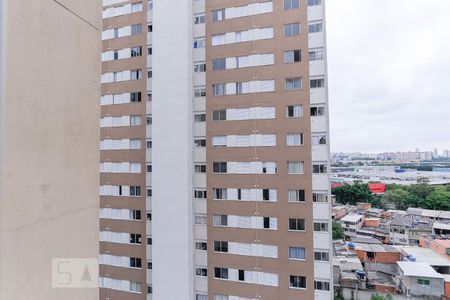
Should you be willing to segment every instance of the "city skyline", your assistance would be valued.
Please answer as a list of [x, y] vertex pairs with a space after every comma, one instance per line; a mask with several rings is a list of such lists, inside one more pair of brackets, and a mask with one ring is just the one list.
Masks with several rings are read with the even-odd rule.
[[[370, 152], [405, 151], [418, 149], [450, 149], [450, 132], [441, 129], [450, 128], [450, 119], [448, 115], [450, 104], [446, 96], [450, 91], [450, 86], [445, 84], [445, 78], [450, 77], [450, 60], [446, 54], [450, 51], [450, 43], [449, 34], [446, 30], [450, 25], [447, 17], [450, 11], [450, 1], [435, 1], [424, 6], [418, 1], [365, 1], [347, 0], [343, 1], [329, 1], [327, 6], [329, 70], [331, 145], [332, 152]], [[429, 110], [429, 107], [439, 107], [439, 110]], [[425, 17], [427, 22], [417, 22]]]

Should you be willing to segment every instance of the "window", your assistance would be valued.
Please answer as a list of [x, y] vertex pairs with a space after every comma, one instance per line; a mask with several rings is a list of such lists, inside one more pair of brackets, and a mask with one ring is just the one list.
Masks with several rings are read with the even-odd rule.
[[152, 47], [148, 47], [147, 50], [147, 55], [152, 55]]
[[148, 10], [153, 10], [153, 0], [149, 0], [148, 3]]
[[194, 16], [194, 24], [204, 24], [205, 22], [205, 15], [196, 15], [198, 16]]
[[195, 139], [194, 142], [194, 146], [197, 147], [206, 147], [206, 139], [202, 138], [198, 139]]
[[194, 190], [194, 197], [198, 199], [205, 199], [207, 198], [207, 194], [206, 190]]
[[291, 274], [290, 279], [290, 287], [293, 288], [300, 288], [305, 289], [306, 287], [306, 277], [304, 276], [292, 276]]
[[152, 123], [152, 115], [147, 115], [146, 118], [146, 123], [147, 125], [151, 125]]
[[284, 10], [287, 10], [299, 8], [299, 0], [284, 0]]
[[217, 147], [227, 147], [227, 137], [225, 136], [213, 136], [212, 139], [212, 146], [216, 148]]
[[313, 164], [313, 173], [318, 174], [322, 174], [327, 173], [327, 165], [325, 164]]
[[312, 136], [312, 145], [323, 145], [327, 144], [327, 137], [326, 133], [314, 133]]
[[147, 287], [147, 294], [152, 294], [153, 292], [152, 286], [150, 285], [148, 286]]
[[195, 97], [205, 97], [206, 95], [206, 89], [204, 88], [195, 88], [194, 93]]
[[316, 33], [321, 32], [323, 31], [323, 27], [322, 22], [317, 22], [319, 23], [312, 23], [308, 24], [308, 33]]
[[130, 116], [130, 125], [133, 126], [137, 126], [141, 125], [141, 116], [139, 115], [132, 115], [134, 116]]
[[119, 58], [118, 54], [118, 50], [114, 50], [113, 54], [114, 52], [113, 56], [114, 54], [114, 60], [118, 60]]
[[206, 114], [204, 113], [197, 113], [199, 114], [195, 114], [194, 117], [194, 121], [197, 122], [205, 122], [206, 120]]
[[195, 174], [196, 173], [206, 173], [206, 165], [204, 164], [198, 164], [194, 165]]
[[329, 291], [330, 289], [330, 283], [327, 281], [314, 281], [314, 289], [316, 290]]
[[207, 223], [207, 217], [204, 215], [196, 215], [195, 218], [195, 225], [206, 225]]
[[244, 270], [240, 270], [239, 268], [238, 273], [238, 280], [241, 281], [245, 281], [245, 272]]
[[221, 58], [217, 59], [213, 59], [212, 62], [212, 69], [216, 71], [218, 70], [222, 70], [226, 69], [226, 59], [224, 58]]
[[149, 24], [147, 28], [148, 30], [148, 32], [153, 32], [153, 25], [151, 24]]
[[138, 258], [130, 257], [130, 267], [135, 268], [141, 268], [141, 258]]
[[132, 70], [131, 73], [131, 80], [137, 80], [141, 78], [141, 70]]
[[146, 167], [147, 172], [150, 173], [152, 172], [152, 165], [151, 164], [147, 164]]
[[130, 243], [133, 244], [141, 244], [141, 234], [132, 234], [134, 233], [130, 234]]
[[311, 79], [310, 82], [310, 88], [320, 88], [324, 87], [325, 83], [324, 84], [324, 79], [322, 78], [318, 79]]
[[329, 259], [329, 252], [321, 251], [315, 251], [314, 254], [314, 260], [317, 261], [327, 261], [328, 263]]
[[136, 35], [142, 33], [142, 24], [133, 24], [135, 25], [131, 25], [131, 33], [132, 35]]
[[286, 117], [289, 118], [295, 118], [302, 117], [303, 115], [303, 106], [301, 105], [291, 105], [286, 107]]
[[134, 14], [134, 12], [138, 12], [143, 10], [143, 4], [141, 3], [133, 3], [131, 6], [131, 10]]
[[229, 300], [229, 296], [227, 295], [215, 294], [214, 296], [214, 300]]
[[236, 82], [236, 94], [242, 94], [243, 92], [243, 83], [241, 82]]
[[149, 93], [147, 95], [147, 102], [151, 102], [152, 100], [152, 95], [153, 94]]
[[296, 36], [300, 34], [300, 32], [301, 28], [300, 23], [293, 23], [291, 24], [285, 24], [284, 27], [284, 36], [287, 37], [292, 36]]
[[141, 92], [133, 92], [131, 93], [130, 94], [130, 102], [141, 102]]
[[289, 247], [289, 259], [301, 260], [305, 260], [306, 258], [306, 248], [302, 247]]
[[300, 90], [302, 87], [302, 77], [294, 77], [292, 78], [286, 78], [285, 81], [285, 90]]
[[301, 133], [288, 133], [286, 137], [287, 137], [286, 143], [287, 141], [287, 146], [303, 146], [303, 134]]
[[213, 199], [216, 199], [221, 200], [219, 199], [226, 200], [227, 198], [227, 189], [225, 188], [214, 188], [213, 191]]
[[284, 54], [284, 62], [287, 63], [291, 63], [300, 62], [301, 60], [301, 50], [291, 50], [289, 51], [285, 51]]
[[130, 186], [130, 196], [134, 196], [138, 197], [141, 196], [141, 187], [139, 186]]
[[322, 223], [316, 222], [318, 223], [314, 223], [314, 231], [317, 232], [328, 232], [328, 223]]
[[324, 116], [325, 114], [325, 107], [321, 106], [317, 106], [319, 107], [312, 107], [310, 108], [310, 112], [311, 116]]
[[195, 250], [202, 251], [206, 251], [207, 249], [207, 242], [195, 242]]
[[137, 57], [142, 55], [142, 48], [140, 45], [139, 47], [135, 47], [131, 48], [131, 57]]
[[152, 237], [147, 236], [147, 245], [152, 245]]
[[206, 70], [206, 65], [205, 63], [201, 63], [199, 64], [195, 64], [194, 67], [194, 72], [200, 73], [201, 72], [205, 72]]
[[322, 5], [321, 4], [321, 0], [308, 0], [308, 6]]
[[147, 269], [151, 270], [152, 268], [152, 261], [147, 261]]
[[214, 162], [213, 165], [213, 172], [216, 173], [227, 173], [227, 163], [225, 162]]
[[220, 110], [214, 110], [213, 113], [213, 120], [215, 121], [222, 120], [226, 120], [226, 110], [224, 109]]
[[194, 40], [194, 49], [201, 48], [205, 48], [206, 42], [205, 38], [202, 38]]
[[303, 219], [289, 218], [289, 230], [298, 231], [304, 231], [305, 229], [305, 220]]
[[212, 92], [214, 96], [218, 96], [225, 95], [226, 88], [225, 84], [213, 84], [212, 87]]
[[221, 21], [225, 19], [225, 9], [220, 9], [218, 10], [213, 10], [212, 13], [212, 22]]
[[304, 174], [304, 162], [288, 162], [288, 174]]
[[151, 149], [152, 147], [152, 140], [147, 140], [146, 143], [146, 147], [147, 149]]
[[319, 193], [313, 192], [313, 202], [328, 202], [328, 194], [326, 193]]
[[141, 211], [139, 210], [130, 210], [130, 219], [135, 220], [141, 220]]
[[424, 279], [417, 279], [417, 283], [421, 285], [430, 285], [430, 280]]
[[148, 78], [152, 78], [152, 69], [148, 69], [147, 72], [147, 76]]
[[227, 215], [214, 215], [213, 218], [213, 225], [216, 226], [227, 226], [228, 224], [228, 220]]
[[271, 199], [270, 194], [270, 190], [268, 189], [263, 189], [263, 200], [267, 201], [271, 200], [270, 197]]
[[310, 49], [309, 52], [309, 60], [312, 61], [319, 60], [323, 60], [324, 56], [323, 52], [323, 48], [319, 48], [315, 49]]
[[152, 197], [152, 189], [147, 189], [147, 195], [148, 197]]
[[222, 252], [227, 253], [228, 251], [228, 242], [224, 241], [214, 241], [214, 251], [217, 252]]
[[214, 277], [220, 279], [228, 279], [228, 269], [226, 268], [221, 268], [215, 267], [214, 270], [215, 272]]
[[203, 268], [197, 267], [196, 269], [195, 267], [195, 272], [196, 276], [207, 277], [207, 268]]
[[132, 292], [136, 292], [140, 293], [141, 291], [141, 283], [137, 282], [132, 282], [131, 280], [130, 285], [130, 291]]
[[152, 221], [152, 213], [151, 212], [147, 212], [146, 216], [147, 214], [147, 221]]
[[305, 190], [299, 190], [289, 189], [288, 192], [288, 201], [291, 202], [305, 202]]
[[206, 294], [196, 294], [196, 300], [208, 300], [208, 295]]

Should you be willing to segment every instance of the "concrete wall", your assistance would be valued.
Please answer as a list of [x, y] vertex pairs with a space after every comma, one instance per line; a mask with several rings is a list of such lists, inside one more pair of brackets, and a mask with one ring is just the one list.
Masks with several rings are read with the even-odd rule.
[[98, 258], [98, 185], [99, 137], [98, 118], [99, 114], [100, 46], [101, 0], [2, 0], [2, 55], [0, 64], [3, 69], [0, 108], [0, 167], [0, 299], [50, 299], [98, 299], [98, 289], [52, 289], [52, 258]]
[[416, 277], [404, 276], [401, 280], [402, 286], [402, 290], [404, 285], [409, 288], [409, 294], [413, 296], [426, 296], [426, 295], [439, 297], [444, 295], [444, 281], [443, 279], [422, 277], [423, 279], [430, 280], [430, 285], [428, 286], [418, 284], [417, 281], [420, 277]]
[[[355, 299], [362, 300], [371, 300], [372, 295], [376, 294], [386, 296], [387, 294], [385, 293], [374, 291], [359, 290], [357, 291], [350, 289], [344, 288], [342, 292], [344, 300], [351, 300]], [[399, 295], [393, 295], [394, 299], [397, 300], [422, 300], [425, 298], [421, 297], [410, 297]]]

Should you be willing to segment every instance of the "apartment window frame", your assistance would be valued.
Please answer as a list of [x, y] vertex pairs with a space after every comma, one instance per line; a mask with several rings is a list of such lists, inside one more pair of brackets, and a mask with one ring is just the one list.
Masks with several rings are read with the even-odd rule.
[[213, 162], [213, 173], [216, 174], [226, 174], [227, 172], [227, 162]]
[[195, 251], [207, 251], [207, 242], [205, 241], [195, 241]]
[[228, 268], [216, 267], [214, 267], [214, 278], [217, 279], [228, 280], [229, 278], [229, 272]]
[[330, 282], [325, 280], [314, 280], [314, 290], [321, 291], [330, 291]]
[[142, 33], [142, 24], [135, 24], [131, 25], [131, 35], [138, 35]]
[[288, 202], [291, 203], [305, 203], [306, 201], [306, 193], [304, 189], [288, 189]]
[[141, 186], [130, 186], [130, 197], [141, 197]]
[[305, 219], [297, 218], [289, 218], [288, 221], [288, 230], [291, 231], [296, 231], [305, 232], [306, 230], [306, 221]]
[[303, 87], [303, 78], [299, 76], [297, 77], [291, 77], [285, 78], [285, 91], [297, 91], [302, 89]]
[[295, 105], [287, 105], [286, 108], [286, 118], [290, 118], [288, 119], [295, 118], [300, 118], [304, 116], [304, 112], [303, 105], [299, 104]]
[[213, 121], [226, 121], [227, 119], [227, 110], [225, 109], [220, 109], [218, 110], [214, 110], [213, 113]]
[[207, 277], [207, 272], [208, 274], [207, 269], [208, 271], [207, 267], [195, 267], [195, 276], [198, 277]]
[[130, 244], [132, 244], [141, 245], [142, 243], [142, 238], [141, 234], [134, 233], [130, 233]]
[[328, 251], [324, 250], [315, 250], [314, 253], [314, 261], [323, 262], [329, 262], [330, 260], [330, 256]]
[[[307, 259], [306, 248], [307, 247], [293, 246], [289, 246], [288, 251], [288, 258], [291, 260], [297, 260], [304, 261]], [[303, 250], [303, 257], [301, 257], [300, 253], [302, 252]]]
[[289, 280], [289, 287], [295, 289], [301, 289], [305, 290], [307, 287], [307, 278], [306, 276], [294, 275], [290, 275]]
[[228, 225], [228, 216], [226, 215], [213, 215], [213, 226], [222, 227], [227, 227]]
[[212, 70], [215, 71], [225, 70], [226, 68], [226, 58], [217, 58], [212, 60]]
[[301, 23], [297, 22], [295, 23], [284, 24], [283, 29], [283, 36], [286, 37], [290, 37], [299, 36], [301, 33]]
[[227, 241], [214, 241], [214, 249], [213, 247], [214, 252], [221, 253], [228, 253], [229, 251], [229, 246]]
[[226, 13], [225, 9], [216, 9], [211, 11], [211, 21], [213, 22], [217, 22], [222, 21], [226, 19]]
[[132, 268], [141, 269], [142, 267], [142, 259], [140, 258], [134, 257], [130, 257], [129, 260], [129, 267]]
[[326, 222], [314, 222], [313, 225], [313, 231], [316, 232], [329, 232], [329, 224]]
[[295, 49], [297, 50], [288, 50], [284, 52], [284, 63], [288, 64], [301, 62], [301, 50], [299, 49]]

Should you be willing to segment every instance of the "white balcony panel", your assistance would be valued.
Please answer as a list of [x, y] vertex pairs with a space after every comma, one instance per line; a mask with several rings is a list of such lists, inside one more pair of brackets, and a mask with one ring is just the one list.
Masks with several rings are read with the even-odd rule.
[[193, 31], [194, 37], [202, 37], [206, 35], [205, 30], [205, 24], [195, 24], [194, 27], [194, 33]]
[[147, 246], [147, 260], [151, 260], [152, 258], [152, 246]]
[[205, 61], [205, 48], [197, 48], [193, 50], [194, 54], [194, 62]]
[[315, 294], [314, 299], [317, 300], [328, 300], [333, 299], [333, 296], [330, 291], [315, 291]]
[[207, 212], [207, 200], [205, 199], [194, 199], [194, 213], [199, 214], [206, 214]]
[[321, 5], [315, 5], [313, 6], [308, 6], [307, 13], [308, 17], [308, 21], [314, 21], [323, 20], [323, 6]]
[[313, 190], [328, 190], [329, 186], [328, 174], [313, 174], [313, 182], [312, 187], [313, 185]]
[[195, 97], [194, 100], [194, 111], [205, 111], [206, 109], [206, 97]]
[[308, 47], [311, 48], [315, 48], [324, 47], [324, 36], [323, 32], [318, 32], [316, 33], [312, 33], [308, 34]]
[[314, 262], [314, 276], [315, 278], [326, 279], [331, 279], [331, 270], [330, 263], [328, 262]]
[[206, 240], [207, 238], [207, 226], [203, 225], [195, 225], [194, 228], [194, 238], [198, 240]]
[[329, 250], [331, 241], [330, 234], [326, 232], [314, 232], [313, 237], [314, 244], [314, 248], [318, 249], [322, 249]]
[[207, 252], [205, 251], [194, 251], [194, 264], [200, 266], [207, 266]]
[[314, 203], [313, 204], [313, 218], [316, 219], [329, 219], [331, 214], [331, 210], [329, 204], [329, 203], [316, 202]]
[[195, 290], [199, 292], [203, 292], [206, 293], [207, 291], [207, 286], [208, 286], [207, 282], [207, 278], [205, 277], [195, 277], [194, 284]]
[[206, 188], [206, 174], [202, 173], [197, 173], [195, 174], [194, 175], [194, 186], [200, 188]]
[[317, 132], [315, 133], [323, 132], [327, 132], [328, 130], [328, 125], [327, 118], [324, 116], [313, 116], [315, 117], [311, 117], [311, 132]]
[[146, 221], [146, 230], [148, 231], [146, 231], [148, 235], [151, 235], [152, 231], [152, 222], [150, 221]]
[[204, 148], [195, 148], [194, 151], [194, 161], [197, 162], [202, 162], [206, 161], [206, 149]]
[[196, 0], [198, 1], [193, 1], [193, 14], [199, 14], [205, 12], [205, 0]]
[[203, 73], [194, 73], [194, 85], [197, 86], [202, 86], [206, 85], [206, 72], [201, 72]]
[[206, 122], [197, 122], [195, 123], [194, 124], [194, 136], [206, 136]]
[[328, 149], [327, 145], [316, 145], [312, 146], [312, 157], [313, 161], [327, 161], [328, 159]]
[[152, 282], [152, 270], [147, 269], [147, 284], [151, 284]]
[[327, 100], [326, 95], [326, 89], [324, 88], [312, 88], [314, 89], [310, 89], [310, 100], [311, 104], [321, 104], [326, 103]]
[[309, 70], [310, 76], [321, 76], [325, 75], [325, 61], [323, 60], [315, 60], [309, 62]]

